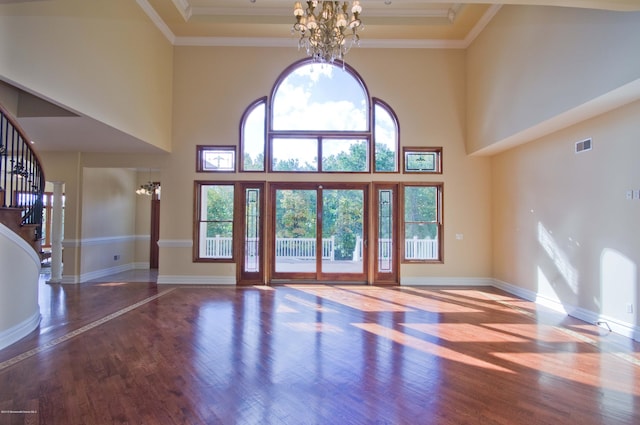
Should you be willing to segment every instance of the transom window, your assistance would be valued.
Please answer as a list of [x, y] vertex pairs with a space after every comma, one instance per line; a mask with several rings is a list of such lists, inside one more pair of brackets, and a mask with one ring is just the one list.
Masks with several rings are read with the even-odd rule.
[[[370, 99], [364, 83], [356, 72], [347, 65], [327, 64], [318, 64], [305, 59], [287, 69], [274, 86], [270, 99], [266, 97], [259, 99], [249, 106], [242, 119], [241, 126], [241, 171], [353, 173], [384, 172], [399, 172], [398, 121], [390, 107], [379, 99]], [[266, 107], [271, 100], [270, 108]]]

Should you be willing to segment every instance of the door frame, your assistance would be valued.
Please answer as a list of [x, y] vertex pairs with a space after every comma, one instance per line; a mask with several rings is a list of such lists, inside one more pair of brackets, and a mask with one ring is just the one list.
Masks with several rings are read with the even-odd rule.
[[149, 269], [158, 269], [159, 265], [159, 249], [158, 244], [160, 232], [160, 199], [157, 193], [154, 191], [152, 195], [150, 211], [150, 236], [149, 259]]
[[[368, 247], [370, 210], [369, 199], [371, 183], [367, 182], [359, 183], [315, 182], [294, 183], [282, 182], [269, 183], [269, 193], [267, 205], [268, 211], [267, 234], [265, 239], [267, 243], [266, 258], [269, 266], [267, 270], [269, 283], [323, 283], [334, 282], [367, 284], [371, 283], [369, 261], [370, 251]], [[362, 273], [353, 274], [323, 273], [321, 265], [323, 259], [316, 256], [316, 266], [315, 277], [310, 278], [308, 273], [301, 273], [295, 272], [287, 273], [275, 271], [275, 222], [276, 218], [275, 209], [275, 198], [277, 190], [315, 190], [318, 194], [316, 206], [316, 252], [321, 252], [322, 234], [322, 190], [362, 190], [363, 196], [363, 219], [362, 223], [363, 229], [362, 241], [363, 245], [362, 256], [363, 266]]]

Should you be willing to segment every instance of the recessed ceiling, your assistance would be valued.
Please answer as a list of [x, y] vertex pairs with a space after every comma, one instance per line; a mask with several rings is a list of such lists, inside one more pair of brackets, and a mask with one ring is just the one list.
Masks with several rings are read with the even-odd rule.
[[[290, 32], [295, 19], [293, 13], [293, 1], [279, 0], [209, 0], [142, 0], [138, 1], [159, 26], [164, 26], [165, 33], [175, 44], [248, 45], [295, 46], [297, 40]], [[457, 2], [438, 2], [407, 0], [360, 0], [364, 11], [360, 14], [364, 27], [361, 33], [363, 47], [390, 47], [390, 43], [414, 43], [418, 42], [463, 43], [477, 25], [481, 24], [488, 13], [493, 14], [491, 4], [465, 4]], [[460, 45], [442, 47], [466, 47]]]
[[[363, 9], [361, 16], [364, 27], [361, 33], [361, 47], [433, 47], [466, 48], [503, 4], [573, 7], [626, 11], [640, 10], [640, 0], [510, 0], [499, 2], [488, 0], [469, 0], [465, 2], [421, 0], [360, 0]], [[297, 39], [290, 32], [294, 22], [293, 9], [294, 0], [136, 0], [174, 45], [213, 45], [296, 46]]]

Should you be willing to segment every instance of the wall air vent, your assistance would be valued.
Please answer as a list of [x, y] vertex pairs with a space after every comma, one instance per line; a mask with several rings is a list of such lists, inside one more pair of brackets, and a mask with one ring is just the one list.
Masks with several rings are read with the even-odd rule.
[[575, 152], [578, 153], [591, 150], [592, 148], [592, 140], [593, 139], [589, 138], [578, 142], [576, 142], [575, 148]]

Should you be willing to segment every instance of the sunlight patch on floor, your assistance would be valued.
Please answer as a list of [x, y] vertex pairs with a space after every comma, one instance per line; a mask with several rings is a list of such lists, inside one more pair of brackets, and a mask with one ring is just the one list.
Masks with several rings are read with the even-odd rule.
[[482, 326], [465, 323], [401, 323], [402, 326], [451, 342], [473, 342], [496, 343], [504, 343], [515, 342], [519, 343], [531, 341], [529, 339], [521, 337], [515, 334], [503, 331], [499, 329], [491, 330]]
[[471, 366], [489, 369], [507, 373], [516, 373], [511, 370], [505, 368], [462, 353], [406, 334], [402, 332], [373, 323], [352, 323], [353, 326], [381, 337], [386, 338], [394, 342], [423, 352], [429, 354], [441, 357], [447, 360], [464, 363]]

